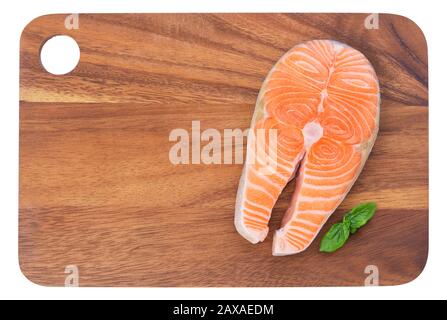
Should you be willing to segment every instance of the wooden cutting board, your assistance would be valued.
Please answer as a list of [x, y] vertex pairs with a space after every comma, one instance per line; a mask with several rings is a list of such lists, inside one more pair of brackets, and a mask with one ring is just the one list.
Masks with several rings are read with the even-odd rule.
[[[66, 266], [77, 266], [80, 286], [362, 286], [367, 276], [365, 268], [371, 265], [378, 266], [381, 285], [399, 285], [415, 279], [425, 267], [428, 249], [428, 98], [427, 47], [423, 34], [416, 24], [401, 16], [380, 14], [379, 29], [368, 29], [363, 25], [367, 14], [87, 14], [79, 16], [79, 29], [67, 30], [64, 23], [67, 15], [53, 15], [37, 18], [26, 27], [21, 39], [20, 102], [20, 219], [19, 245], [21, 270], [28, 279], [41, 285], [64, 286]], [[324, 228], [323, 233], [349, 209], [363, 201], [377, 201], [379, 209], [373, 221], [352, 238], [344, 248], [333, 254], [321, 254], [318, 250], [322, 233], [307, 251], [296, 256], [276, 257], [271, 256], [272, 236], [260, 245], [252, 245], [238, 235], [233, 225], [234, 203], [242, 164], [206, 165], [202, 164], [174, 165], [169, 161], [169, 151], [174, 143], [169, 141], [169, 133], [177, 127], [190, 131], [192, 121], [201, 120], [201, 129], [248, 128], [260, 86], [273, 64], [292, 46], [311, 39], [335, 39], [358, 49], [368, 57], [378, 73], [382, 90], [381, 121], [378, 139], [364, 170], [349, 195]], [[47, 39], [58, 34], [71, 35], [82, 49], [80, 63], [74, 71], [64, 76], [54, 76], [44, 71], [39, 58], [40, 48]], [[271, 230], [276, 230], [294, 189], [293, 181], [288, 186], [274, 209]]]

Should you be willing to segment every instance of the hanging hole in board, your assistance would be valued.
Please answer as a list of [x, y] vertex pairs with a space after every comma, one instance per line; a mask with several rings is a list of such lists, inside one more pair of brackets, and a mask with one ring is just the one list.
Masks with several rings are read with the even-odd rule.
[[54, 75], [64, 75], [69, 73], [75, 69], [79, 62], [80, 58], [80, 49], [76, 41], [69, 36], [63, 35], [57, 35], [47, 40], [42, 47], [40, 54], [41, 63], [46, 71]]

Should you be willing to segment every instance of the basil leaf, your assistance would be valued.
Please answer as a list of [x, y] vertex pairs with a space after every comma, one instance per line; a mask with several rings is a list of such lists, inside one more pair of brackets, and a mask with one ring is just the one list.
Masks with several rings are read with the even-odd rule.
[[345, 244], [349, 237], [350, 233], [350, 227], [349, 222], [341, 222], [343, 223], [338, 223], [332, 226], [331, 228], [323, 238], [320, 245], [320, 252], [325, 252], [329, 253], [334, 252], [339, 249]]
[[375, 203], [364, 203], [354, 208], [345, 216], [343, 220], [350, 225], [350, 233], [353, 234], [355, 233], [372, 219], [376, 211], [377, 207]]

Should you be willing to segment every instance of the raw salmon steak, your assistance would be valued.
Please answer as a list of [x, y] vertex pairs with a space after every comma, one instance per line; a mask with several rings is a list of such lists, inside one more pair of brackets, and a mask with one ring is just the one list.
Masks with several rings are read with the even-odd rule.
[[296, 188], [279, 230], [275, 233], [273, 243], [273, 255], [289, 255], [304, 251], [314, 240], [324, 224], [344, 199], [359, 175], [368, 157], [378, 133], [380, 105], [380, 92], [377, 76], [372, 66], [362, 53], [344, 44], [329, 40], [315, 40], [294, 47], [279, 60], [270, 72], [262, 85], [255, 108], [247, 144], [247, 155], [239, 185], [235, 210], [235, 225], [239, 233], [250, 242], [257, 243], [265, 239], [269, 230], [268, 225], [273, 207], [287, 183], [296, 176]]

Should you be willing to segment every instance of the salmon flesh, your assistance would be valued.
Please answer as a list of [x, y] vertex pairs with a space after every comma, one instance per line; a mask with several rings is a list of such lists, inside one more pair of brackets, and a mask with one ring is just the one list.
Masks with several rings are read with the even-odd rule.
[[261, 87], [251, 124], [247, 145], [247, 155], [239, 185], [235, 209], [235, 225], [238, 232], [251, 243], [263, 242], [269, 231], [268, 225], [274, 205], [287, 183], [296, 177], [295, 191], [282, 222], [281, 228], [274, 233], [273, 256], [289, 255], [304, 251], [312, 242], [328, 219], [344, 199], [358, 177], [368, 157], [378, 133], [380, 106], [380, 91], [377, 76], [371, 64], [362, 53], [344, 44], [330, 40], [315, 40], [296, 46], [282, 56], [270, 72]]

